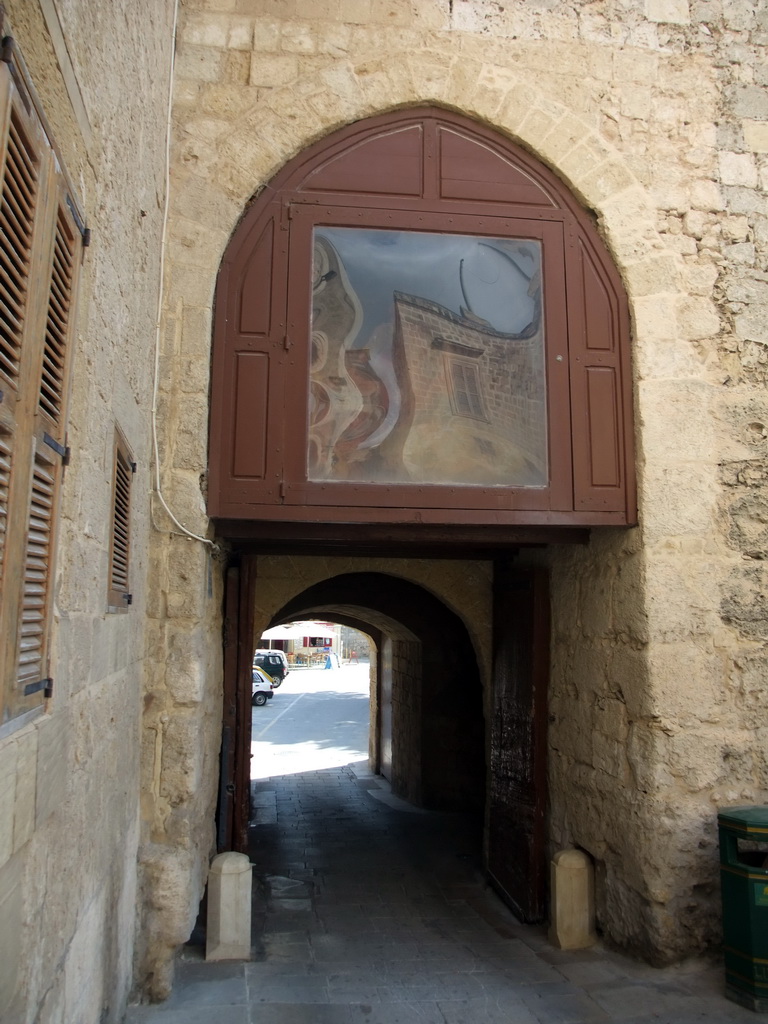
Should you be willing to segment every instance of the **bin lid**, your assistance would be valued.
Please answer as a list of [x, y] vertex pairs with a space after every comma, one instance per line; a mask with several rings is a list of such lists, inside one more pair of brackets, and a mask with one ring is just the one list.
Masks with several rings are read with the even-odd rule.
[[749, 831], [763, 832], [768, 831], [768, 806], [764, 805], [748, 806], [727, 808], [722, 810], [718, 813], [718, 824], [730, 826]]

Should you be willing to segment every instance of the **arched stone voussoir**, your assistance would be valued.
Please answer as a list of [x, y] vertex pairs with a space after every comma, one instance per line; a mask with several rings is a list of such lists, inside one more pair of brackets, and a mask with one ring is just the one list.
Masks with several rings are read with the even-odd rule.
[[[661, 239], [656, 226], [654, 213], [645, 190], [637, 184], [607, 198], [598, 210], [598, 223], [604, 238], [611, 251], [619, 271], [624, 275], [627, 264], [653, 256], [668, 253], [668, 248]], [[634, 296], [630, 290], [630, 300]]]
[[[283, 165], [312, 143], [349, 123], [397, 109], [433, 105], [466, 114], [525, 147], [550, 167], [586, 207], [596, 213], [612, 250], [621, 240], [627, 219], [621, 216], [622, 197], [630, 195], [633, 209], [630, 255], [636, 259], [640, 251], [649, 252], [648, 235], [656, 236], [655, 217], [624, 155], [598, 133], [593, 122], [542, 88], [534, 89], [522, 74], [502, 64], [471, 61], [471, 70], [455, 52], [435, 46], [425, 54], [403, 51], [401, 60], [391, 56], [340, 63], [271, 90], [220, 148], [217, 170], [210, 186], [242, 209]], [[218, 225], [233, 232], [239, 218], [232, 218], [230, 225]]]

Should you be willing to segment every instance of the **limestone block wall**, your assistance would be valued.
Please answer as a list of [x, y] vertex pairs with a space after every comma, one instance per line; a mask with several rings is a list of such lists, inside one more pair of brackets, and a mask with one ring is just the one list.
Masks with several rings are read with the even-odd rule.
[[[765, 460], [764, 337], [765, 201], [765, 78], [760, 56], [767, 37], [765, 13], [752, 6], [726, 3], [713, 8], [699, 5], [647, 5], [654, 60], [666, 76], [661, 89], [640, 90], [634, 112], [624, 103], [612, 115], [611, 137], [621, 148], [637, 147], [636, 173], [656, 209], [659, 250], [639, 278], [622, 266], [634, 308], [636, 390], [640, 449], [641, 529], [619, 538], [595, 531], [588, 552], [552, 553], [555, 611], [552, 747], [553, 844], [583, 846], [598, 862], [599, 919], [611, 938], [659, 961], [680, 956], [719, 937], [716, 808], [728, 804], [765, 802], [768, 779], [764, 745], [766, 681], [762, 504]], [[623, 246], [604, 221], [617, 254]], [[652, 284], [669, 271], [665, 288]]]
[[[165, 0], [115, 0], [102, 4], [5, 0], [11, 32], [24, 59], [91, 232], [91, 244], [84, 254], [73, 348], [72, 393], [68, 441], [72, 452], [63, 483], [62, 514], [56, 574], [52, 665], [55, 692], [43, 711], [20, 729], [7, 725], [0, 740], [0, 1019], [11, 1024], [91, 1024], [121, 1021], [132, 982], [137, 893], [136, 861], [139, 838], [139, 735], [145, 657], [151, 444], [150, 418], [158, 286], [173, 5]], [[112, 506], [113, 437], [118, 424], [138, 465], [133, 487], [130, 578], [134, 604], [116, 615], [107, 612], [107, 573]]]
[[[765, 800], [765, 603], [766, 309], [765, 277], [768, 104], [763, 65], [766, 10], [745, 0], [667, 0], [489, 4], [475, 0], [189, 0], [182, 8], [174, 94], [173, 180], [164, 343], [161, 450], [166, 491], [184, 526], [206, 533], [204, 509], [210, 319], [216, 273], [226, 242], [248, 201], [291, 156], [335, 127], [398, 106], [434, 102], [463, 111], [519, 141], [555, 170], [594, 214], [624, 280], [632, 309], [641, 527], [623, 534], [594, 531], [590, 545], [577, 550], [553, 548], [541, 556], [552, 565], [554, 618], [551, 749], [551, 834], [553, 846], [577, 842], [597, 858], [600, 925], [609, 939], [661, 961], [694, 951], [717, 937], [713, 820], [718, 804]], [[178, 892], [203, 878], [213, 793], [203, 767], [216, 759], [218, 567], [196, 543], [175, 537], [157, 544], [156, 650], [205, 665], [206, 683], [191, 696], [159, 666], [148, 688], [152, 697], [144, 777], [154, 781], [144, 806], [159, 874], [147, 873], [147, 900], [163, 910], [146, 931], [160, 976], [172, 941], [194, 917], [193, 898], [163, 933]], [[161, 756], [165, 740], [175, 729], [177, 750], [189, 756], [182, 773]]]

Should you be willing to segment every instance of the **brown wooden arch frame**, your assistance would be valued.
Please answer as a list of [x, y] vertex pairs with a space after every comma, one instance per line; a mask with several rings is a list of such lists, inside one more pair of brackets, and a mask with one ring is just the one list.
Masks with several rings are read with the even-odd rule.
[[[208, 511], [228, 532], [246, 536], [248, 522], [306, 524], [308, 537], [316, 524], [426, 524], [500, 527], [630, 525], [636, 522], [628, 304], [620, 278], [588, 214], [552, 172], [514, 143], [466, 117], [433, 108], [393, 112], [350, 125], [304, 151], [279, 172], [245, 214], [228, 247], [217, 283], [212, 372]], [[309, 479], [309, 365], [312, 357], [312, 234], [317, 227], [351, 227], [536, 240], [541, 245], [544, 288], [547, 480], [540, 486], [498, 486], [350, 479]], [[268, 524], [258, 536], [270, 537]]]

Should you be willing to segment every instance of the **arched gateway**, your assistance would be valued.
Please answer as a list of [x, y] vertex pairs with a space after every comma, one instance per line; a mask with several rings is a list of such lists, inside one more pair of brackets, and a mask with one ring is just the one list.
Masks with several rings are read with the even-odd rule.
[[392, 523], [574, 526], [635, 522], [627, 309], [622, 286], [592, 223], [556, 177], [517, 146], [465, 118], [435, 110], [403, 111], [360, 122], [309, 148], [278, 174], [247, 211], [226, 252], [217, 287], [211, 406], [209, 513], [217, 520], [281, 524], [257, 529], [258, 536], [321, 536], [309, 524]]
[[[488, 585], [489, 629], [469, 636], [483, 669], [488, 873], [522, 916], [534, 920], [543, 914], [546, 842], [546, 695], [549, 658], [549, 606], [545, 570], [519, 567], [513, 559], [522, 547], [586, 539], [587, 527], [635, 523], [628, 314], [621, 282], [591, 220], [556, 176], [512, 142], [461, 116], [432, 108], [400, 111], [350, 125], [297, 156], [266, 186], [245, 214], [225, 253], [217, 287], [212, 378], [208, 509], [220, 535], [230, 539], [242, 563], [229, 580], [228, 633], [239, 638], [226, 670], [222, 795], [234, 787], [219, 845], [237, 845], [247, 814], [248, 686], [254, 626], [280, 620], [304, 588], [297, 577], [286, 602], [257, 604], [258, 558], [291, 555], [356, 558], [358, 573], [321, 586], [317, 607], [379, 607], [358, 592], [368, 559], [480, 559], [494, 568]], [[430, 736], [425, 708], [415, 733]]]

